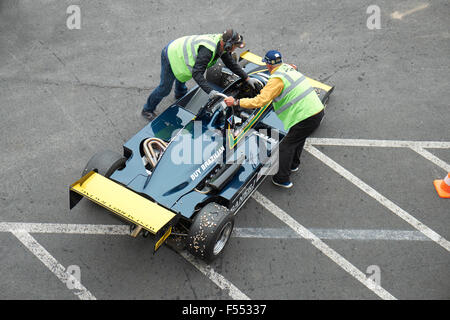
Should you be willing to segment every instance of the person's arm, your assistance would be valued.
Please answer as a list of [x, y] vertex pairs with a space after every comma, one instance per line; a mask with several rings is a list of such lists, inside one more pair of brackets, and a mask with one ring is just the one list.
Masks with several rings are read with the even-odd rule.
[[192, 76], [195, 81], [205, 92], [209, 94], [213, 89], [209, 85], [207, 81], [204, 76], [204, 74], [207, 68], [208, 64], [212, 57], [213, 52], [204, 46], [200, 46], [198, 52], [195, 64], [194, 65], [192, 73]]
[[246, 80], [248, 77], [247, 73], [243, 70], [241, 66], [232, 58], [231, 53], [227, 52], [223, 54], [222, 53], [221, 59], [226, 67], [231, 70], [234, 74], [238, 75], [241, 78]]
[[266, 105], [275, 98], [280, 95], [284, 87], [283, 81], [278, 78], [271, 78], [257, 96], [253, 98], [245, 98], [237, 100], [237, 105], [243, 108], [251, 109], [256, 108], [260, 108]]

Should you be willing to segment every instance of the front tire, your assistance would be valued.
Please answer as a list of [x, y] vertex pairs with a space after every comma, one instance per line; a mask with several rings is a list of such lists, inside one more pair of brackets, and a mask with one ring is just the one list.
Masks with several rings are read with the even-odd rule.
[[214, 202], [208, 204], [202, 208], [195, 218], [190, 228], [188, 235], [186, 248], [191, 254], [204, 260], [209, 263], [216, 259], [224, 250], [229, 241], [234, 225], [234, 215], [229, 212], [228, 209]]

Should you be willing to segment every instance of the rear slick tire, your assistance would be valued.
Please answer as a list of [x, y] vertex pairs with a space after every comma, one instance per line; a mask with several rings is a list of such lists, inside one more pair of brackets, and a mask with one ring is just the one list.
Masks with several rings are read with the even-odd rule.
[[126, 158], [116, 152], [108, 150], [104, 150], [106, 151], [101, 151], [95, 154], [88, 162], [82, 173], [82, 177], [91, 171], [94, 171], [108, 178], [117, 170], [125, 167]]
[[212, 202], [203, 207], [195, 217], [188, 234], [186, 246], [187, 250], [193, 255], [204, 260], [209, 263], [222, 254], [231, 236], [234, 225], [234, 215], [230, 213], [228, 209], [216, 203]]

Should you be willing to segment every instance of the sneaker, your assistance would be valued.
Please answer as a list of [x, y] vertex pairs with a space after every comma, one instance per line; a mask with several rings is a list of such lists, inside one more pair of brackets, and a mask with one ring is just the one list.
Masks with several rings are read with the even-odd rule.
[[142, 110], [141, 115], [148, 120], [151, 121], [158, 116], [153, 112]]
[[291, 172], [295, 172], [299, 171], [299, 166], [298, 166], [294, 168], [289, 169], [291, 170]]
[[285, 188], [290, 188], [294, 185], [293, 184], [292, 182], [286, 182], [284, 183], [276, 182], [273, 176], [272, 179], [272, 183], [278, 186]]

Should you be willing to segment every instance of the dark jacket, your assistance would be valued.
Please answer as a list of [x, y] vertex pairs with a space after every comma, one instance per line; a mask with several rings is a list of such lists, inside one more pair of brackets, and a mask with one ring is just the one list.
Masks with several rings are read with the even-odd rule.
[[[205, 92], [209, 94], [213, 89], [209, 85], [207, 81], [204, 76], [206, 70], [209, 62], [211, 60], [213, 52], [204, 46], [200, 46], [198, 52], [195, 64], [193, 68], [192, 73], [193, 78], [196, 82]], [[245, 79], [249, 76], [247, 74], [241, 67], [232, 57], [230, 52], [225, 52], [220, 57], [226, 67], [230, 69], [234, 73], [243, 79]], [[215, 61], [219, 58], [220, 41], [216, 47], [216, 52]]]

